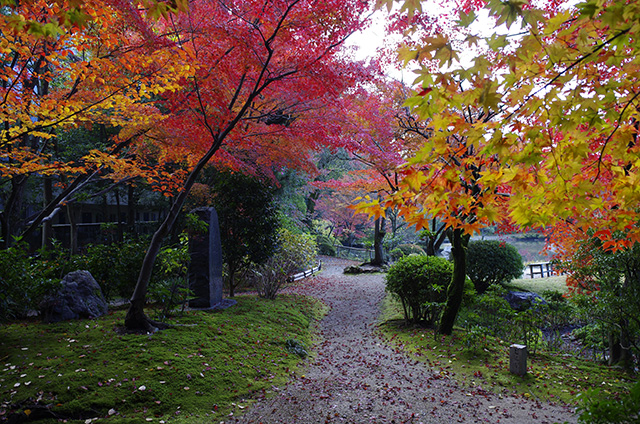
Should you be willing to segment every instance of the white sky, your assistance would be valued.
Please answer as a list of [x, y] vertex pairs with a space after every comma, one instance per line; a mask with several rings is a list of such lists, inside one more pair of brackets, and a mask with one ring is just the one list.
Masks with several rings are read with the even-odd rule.
[[[364, 30], [353, 34], [346, 42], [346, 46], [351, 46], [356, 47], [355, 60], [367, 60], [373, 58], [377, 55], [378, 50], [386, 45], [391, 43], [392, 40], [385, 30], [385, 21], [387, 14], [386, 10], [375, 12], [372, 18], [372, 22], [370, 26]], [[412, 73], [406, 70], [402, 71], [394, 68], [387, 69], [387, 74], [396, 79], [408, 82], [414, 78]], [[397, 35], [396, 42], [400, 39]]]

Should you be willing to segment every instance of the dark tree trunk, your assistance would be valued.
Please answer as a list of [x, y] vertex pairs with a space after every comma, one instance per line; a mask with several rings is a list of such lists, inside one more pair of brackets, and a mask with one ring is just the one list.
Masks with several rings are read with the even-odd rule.
[[[53, 236], [53, 230], [52, 223], [50, 220], [42, 223], [42, 243], [41, 247], [44, 249], [51, 247], [51, 243]], [[53, 201], [53, 178], [45, 176], [43, 180], [43, 197], [44, 203], [43, 208]]]
[[435, 217], [432, 221], [431, 231], [427, 237], [426, 244], [427, 247], [426, 252], [428, 256], [436, 256], [437, 253], [445, 239], [447, 235], [443, 224], [438, 230]]
[[374, 257], [370, 264], [377, 266], [382, 266], [384, 263], [384, 255], [383, 240], [386, 233], [385, 229], [386, 225], [385, 218], [379, 218], [375, 221], [374, 244]]
[[609, 354], [608, 365], [615, 365], [619, 363], [622, 355], [622, 351], [621, 347], [620, 340], [617, 334], [610, 332], [608, 339], [609, 350]]
[[232, 263], [228, 263], [228, 267], [229, 277], [228, 281], [229, 283], [229, 297], [232, 298], [235, 296], [235, 287], [236, 283], [235, 279], [236, 271], [236, 267]]
[[617, 365], [626, 370], [631, 370], [633, 367], [633, 359], [630, 350], [630, 343], [625, 322], [621, 322], [621, 328], [619, 332], [609, 332], [609, 358], [608, 362], [610, 366]]
[[122, 211], [120, 197], [120, 190], [116, 188], [114, 192], [116, 203], [116, 212], [117, 234], [117, 241], [122, 242], [124, 238], [124, 232], [123, 223], [121, 217]]
[[77, 218], [77, 212], [70, 203], [67, 207], [67, 212], [69, 223], [69, 247], [71, 256], [72, 255], [78, 252], [78, 241]]
[[11, 179], [11, 191], [4, 206], [4, 210], [0, 213], [2, 226], [1, 230], [0, 239], [2, 243], [2, 248], [6, 249], [12, 245], [14, 235], [18, 234], [18, 230], [21, 225], [21, 214], [23, 206], [23, 200], [28, 178], [27, 176], [17, 176]]
[[137, 196], [134, 184], [132, 182], [128, 187], [128, 203], [127, 226], [127, 230], [130, 234], [135, 235], [136, 233], [136, 227], [135, 223], [136, 221], [135, 217], [137, 200]]
[[454, 324], [461, 305], [464, 291], [464, 285], [466, 277], [466, 252], [469, 236], [464, 234], [461, 229], [453, 229], [450, 236], [452, 247], [453, 265], [453, 272], [452, 279], [447, 291], [447, 299], [445, 307], [442, 314], [438, 330], [439, 334], [449, 335], [452, 333]]
[[125, 318], [125, 327], [128, 331], [152, 333], [159, 329], [166, 328], [168, 325], [155, 322], [149, 319], [144, 313], [144, 308], [148, 286], [152, 274], [154, 263], [162, 245], [163, 240], [171, 231], [192, 187], [201, 171], [218, 149], [221, 143], [221, 139], [216, 139], [216, 141], [209, 150], [200, 160], [188, 176], [182, 188], [183, 188], [175, 198], [169, 210], [167, 215], [153, 236], [144, 258], [135, 289], [130, 301], [130, 307]]

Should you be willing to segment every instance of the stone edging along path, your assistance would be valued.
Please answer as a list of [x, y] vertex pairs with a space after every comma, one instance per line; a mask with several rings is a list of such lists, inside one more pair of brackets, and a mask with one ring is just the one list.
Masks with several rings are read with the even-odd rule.
[[317, 354], [304, 369], [303, 374], [283, 387], [274, 387], [275, 394], [252, 403], [240, 416], [229, 416], [225, 423], [303, 424], [312, 423], [426, 423], [552, 423], [577, 422], [577, 417], [566, 407], [541, 403], [529, 399], [498, 395], [476, 388], [464, 387], [448, 377], [443, 377], [425, 364], [413, 360], [405, 354], [384, 343], [375, 331], [380, 302], [384, 296], [384, 276], [380, 274], [344, 275], [342, 271], [344, 267], [355, 262], [327, 257], [323, 262], [323, 270], [319, 275], [296, 286], [291, 291], [313, 296], [325, 302], [332, 309], [319, 325], [319, 341], [315, 348]]

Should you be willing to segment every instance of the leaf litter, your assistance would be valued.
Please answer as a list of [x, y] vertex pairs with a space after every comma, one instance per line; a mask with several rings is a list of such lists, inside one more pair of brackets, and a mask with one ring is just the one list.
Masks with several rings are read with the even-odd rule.
[[577, 422], [577, 418], [569, 405], [547, 403], [517, 395], [508, 396], [491, 392], [479, 386], [469, 387], [458, 382], [450, 376], [446, 366], [432, 367], [407, 355], [402, 346], [389, 343], [378, 329], [381, 302], [385, 296], [383, 274], [344, 275], [341, 270], [354, 262], [326, 257], [321, 274], [291, 288], [291, 292], [315, 297], [326, 303], [330, 310], [319, 326], [315, 352], [302, 374], [285, 386], [274, 388], [272, 395], [264, 395], [243, 414], [227, 416], [225, 423], [434, 423], [454, 422], [479, 423], [532, 423]]

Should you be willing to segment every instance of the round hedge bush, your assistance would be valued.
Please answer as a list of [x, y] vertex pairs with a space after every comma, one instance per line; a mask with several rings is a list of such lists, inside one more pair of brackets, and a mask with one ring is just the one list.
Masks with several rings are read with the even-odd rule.
[[472, 281], [478, 294], [484, 293], [489, 286], [493, 284], [503, 284], [521, 276], [523, 271], [524, 266], [523, 261], [521, 256], [515, 247], [507, 243], [495, 240], [485, 240], [481, 241], [473, 241], [469, 243], [466, 258], [466, 268], [467, 274]]
[[413, 255], [403, 257], [390, 267], [386, 276], [386, 287], [387, 291], [397, 296], [402, 303], [405, 320], [409, 323], [428, 325], [433, 325], [437, 317], [443, 303], [446, 299], [446, 290], [451, 280], [453, 265], [447, 260], [443, 258], [423, 255]]
[[391, 258], [395, 261], [402, 257], [414, 254], [419, 255], [426, 255], [426, 253], [422, 247], [416, 244], [400, 244], [390, 252]]

